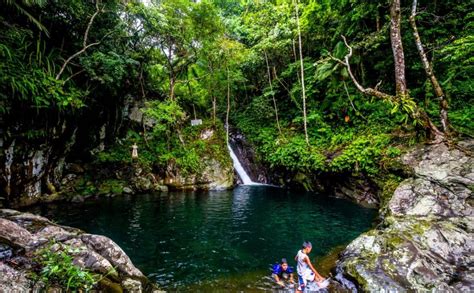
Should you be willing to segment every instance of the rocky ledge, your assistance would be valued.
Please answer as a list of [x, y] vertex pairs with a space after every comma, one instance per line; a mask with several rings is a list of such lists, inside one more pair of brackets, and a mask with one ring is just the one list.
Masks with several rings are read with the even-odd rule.
[[472, 155], [474, 148], [474, 140], [461, 143], [457, 148], [444, 145], [432, 145], [417, 149], [403, 156], [402, 161], [413, 170], [413, 177], [405, 180], [398, 186], [388, 204], [380, 208], [382, 222], [377, 228], [358, 237], [343, 252], [337, 266], [339, 280], [348, 285], [347, 279], [352, 280], [361, 290], [373, 292], [436, 291], [445, 292], [472, 292], [474, 288], [474, 211], [473, 207], [474, 177], [474, 161]]
[[[93, 289], [108, 292], [159, 292], [133, 264], [130, 259], [120, 247], [110, 239], [104, 236], [85, 233], [78, 229], [58, 225], [41, 216], [5, 209], [0, 209], [0, 292], [40, 292], [50, 290], [54, 292], [61, 292], [65, 290], [64, 286], [54, 281], [54, 273], [63, 270], [62, 266], [66, 266], [68, 259], [71, 263], [69, 269], [73, 266], [77, 267], [80, 276], [81, 271], [88, 272], [94, 279]], [[60, 255], [64, 257], [60, 262], [56, 262], [52, 259], [40, 259], [49, 253], [53, 255]]]

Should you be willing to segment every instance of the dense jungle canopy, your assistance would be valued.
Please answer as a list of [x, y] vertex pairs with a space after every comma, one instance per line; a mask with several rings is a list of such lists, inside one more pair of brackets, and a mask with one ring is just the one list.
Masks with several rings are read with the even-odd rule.
[[[140, 150], [140, 163], [151, 168], [165, 169], [171, 162], [186, 172], [198, 172], [201, 152], [210, 151], [203, 141], [195, 140], [189, 119], [199, 118], [225, 136], [225, 125], [244, 134], [255, 147], [262, 161], [276, 169], [309, 172], [360, 172], [377, 175], [386, 160], [399, 155], [403, 147], [421, 141], [457, 140], [460, 136], [474, 136], [474, 84], [474, 13], [472, 1], [454, 0], [444, 1], [270, 0], [179, 0], [119, 1], [1, 0], [0, 20], [0, 119], [4, 148], [13, 143], [26, 150], [48, 144], [51, 160], [44, 172], [53, 172], [56, 161], [66, 154], [73, 159], [88, 158], [105, 164], [129, 160], [129, 144], [138, 143]], [[123, 122], [123, 108], [132, 103], [140, 103], [143, 114], [141, 128]], [[98, 142], [95, 135], [104, 121], [113, 126], [100, 131], [107, 144], [102, 152], [89, 152]], [[154, 121], [152, 128], [146, 126], [149, 120]]]

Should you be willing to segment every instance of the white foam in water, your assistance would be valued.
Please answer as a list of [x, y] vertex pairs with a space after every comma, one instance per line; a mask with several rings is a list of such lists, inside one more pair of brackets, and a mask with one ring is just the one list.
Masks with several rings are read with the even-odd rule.
[[325, 279], [322, 283], [317, 286], [321, 289], [327, 288], [329, 285], [329, 279], [327, 279], [329, 278]]
[[242, 166], [236, 155], [232, 149], [229, 144], [227, 146], [229, 150], [229, 152], [233, 162], [233, 165], [235, 169], [242, 181], [244, 185], [260, 185], [259, 183], [255, 182], [252, 181]]
[[308, 282], [305, 292], [328, 292], [328, 290], [326, 288], [329, 286], [330, 280], [329, 278], [326, 278], [324, 281], [318, 284], [317, 282]]

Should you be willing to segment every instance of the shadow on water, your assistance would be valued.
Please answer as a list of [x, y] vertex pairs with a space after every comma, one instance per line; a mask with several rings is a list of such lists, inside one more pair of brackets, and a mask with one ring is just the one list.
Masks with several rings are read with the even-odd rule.
[[131, 258], [135, 265], [163, 288], [172, 289], [206, 290], [210, 288], [244, 290], [271, 288], [269, 280], [270, 266], [283, 257], [287, 258], [293, 266], [293, 258], [303, 241], [308, 240], [313, 242], [312, 258], [316, 261], [336, 247], [346, 244], [371, 227], [376, 210], [363, 208], [345, 200], [319, 196], [313, 193], [296, 192], [267, 186], [240, 186], [232, 191], [180, 192], [104, 198], [79, 204], [64, 203], [36, 206], [28, 211], [42, 214], [62, 224], [79, 228], [91, 233], [106, 235], [119, 244]]

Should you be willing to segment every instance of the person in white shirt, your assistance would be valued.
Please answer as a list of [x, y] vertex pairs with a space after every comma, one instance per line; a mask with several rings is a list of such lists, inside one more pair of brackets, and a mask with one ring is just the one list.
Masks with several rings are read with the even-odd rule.
[[305, 241], [302, 246], [302, 249], [298, 251], [297, 255], [295, 257], [295, 261], [297, 261], [298, 286], [297, 292], [302, 292], [306, 286], [308, 281], [312, 282], [315, 281], [318, 286], [326, 279], [320, 275], [316, 270], [311, 263], [310, 259], [308, 256], [312, 249], [312, 245], [310, 241]]

